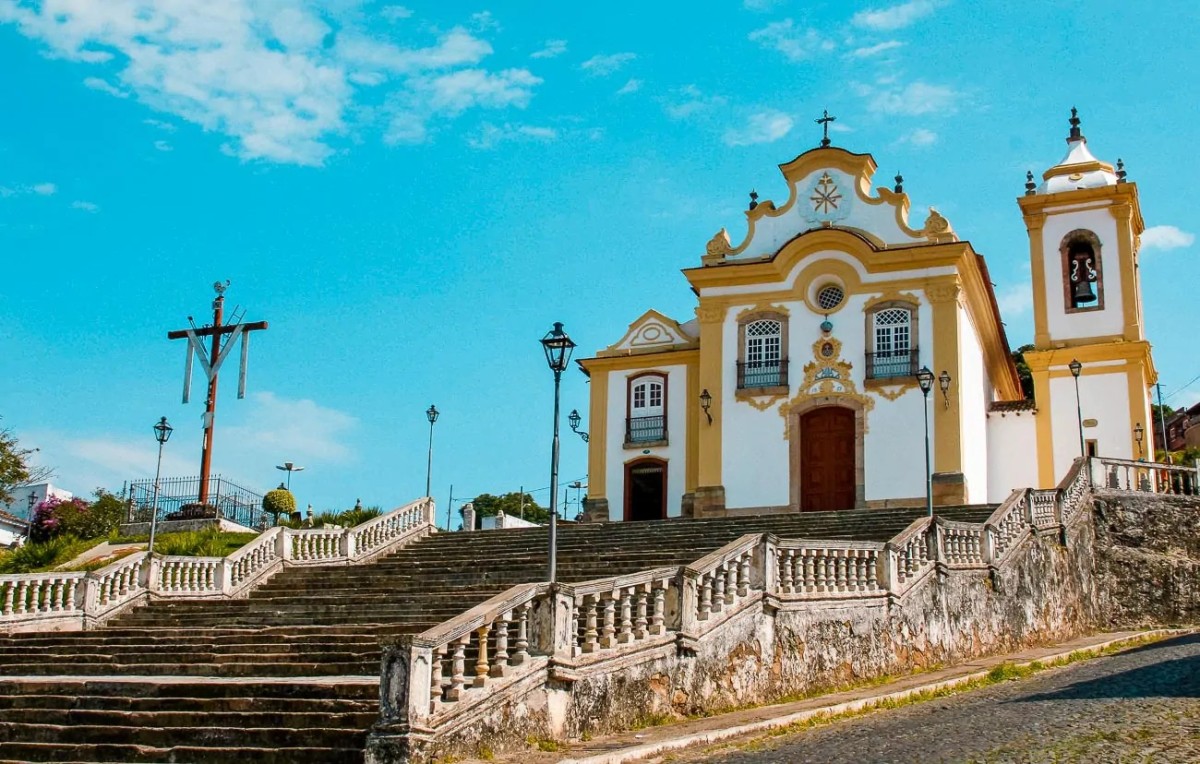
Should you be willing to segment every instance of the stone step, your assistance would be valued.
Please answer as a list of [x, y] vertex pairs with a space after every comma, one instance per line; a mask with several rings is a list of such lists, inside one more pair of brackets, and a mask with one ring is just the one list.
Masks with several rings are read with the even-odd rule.
[[[378, 698], [357, 700], [338, 698], [186, 697], [133, 697], [102, 695], [23, 694], [5, 694], [0, 687], [0, 710], [4, 710], [4, 717], [16, 721], [22, 720], [9, 714], [28, 711], [88, 711], [121, 713], [172, 712], [204, 715], [206, 719], [213, 713], [260, 713], [329, 715], [348, 714], [366, 714], [377, 718]], [[379, 695], [376, 687], [373, 694]]]
[[253, 698], [257, 699], [378, 701], [379, 686], [377, 677], [345, 676], [339, 680], [316, 682], [291, 682], [243, 680], [224, 682], [180, 680], [174, 676], [169, 681], [162, 678], [71, 679], [63, 678], [48, 680], [0, 680], [0, 694], [7, 696], [60, 695], [73, 696], [162, 699], [166, 698], [223, 699]]
[[378, 720], [378, 708], [349, 712], [237, 711], [206, 709], [201, 715], [194, 711], [164, 710], [141, 710], [135, 711], [68, 708], [9, 708], [4, 708], [3, 721], [15, 724], [36, 724], [66, 726], [98, 726], [175, 728], [188, 727], [220, 727], [236, 729], [266, 728], [309, 729], [333, 728], [337, 729], [366, 730]]
[[362, 748], [367, 734], [367, 726], [358, 729], [345, 729], [333, 727], [319, 727], [300, 729], [285, 727], [244, 728], [188, 725], [176, 727], [123, 726], [79, 724], [28, 724], [0, 720], [0, 740], [70, 744], [108, 744], [165, 747], [183, 746], [230, 747], [234, 746], [273, 747]]
[[124, 764], [140, 764], [144, 762], [172, 762], [176, 764], [294, 764], [298, 762], [319, 762], [323, 764], [361, 764], [364, 758], [362, 745], [346, 748], [321, 748], [305, 746], [295, 748], [234, 746], [226, 747], [173, 746], [159, 748], [142, 745], [36, 743], [12, 740], [6, 743], [0, 753], [0, 764], [27, 764], [31, 762], [76, 762], [80, 764], [93, 764], [101, 762], [120, 762]]
[[[380, 668], [379, 659], [359, 661], [299, 661], [288, 663], [272, 663], [250, 662], [223, 663], [123, 662], [117, 657], [109, 660], [99, 659], [71, 664], [67, 673], [71, 675], [88, 676], [130, 675], [204, 677], [268, 677], [331, 676], [346, 675], [365, 676], [378, 675]], [[56, 661], [47, 663], [35, 663], [0, 668], [6, 676], [57, 676], [65, 674], [63, 664]]]

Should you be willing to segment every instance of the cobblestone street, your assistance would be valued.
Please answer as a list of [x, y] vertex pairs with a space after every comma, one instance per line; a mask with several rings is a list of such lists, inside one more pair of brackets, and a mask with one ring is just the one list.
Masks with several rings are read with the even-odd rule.
[[1169, 640], [974, 691], [821, 726], [811, 730], [663, 757], [663, 761], [721, 764], [837, 764], [844, 761], [859, 764], [1008, 764], [1193, 764], [1200, 761], [1200, 635]]

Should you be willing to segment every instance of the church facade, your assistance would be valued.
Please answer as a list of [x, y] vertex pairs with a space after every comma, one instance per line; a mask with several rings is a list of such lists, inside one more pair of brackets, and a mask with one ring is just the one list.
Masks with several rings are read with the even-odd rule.
[[[745, 239], [735, 245], [723, 228], [709, 242], [698, 266], [683, 271], [698, 301], [694, 317], [679, 321], [651, 309], [632, 323], [623, 338], [579, 363], [591, 380], [588, 515], [591, 520], [621, 521], [670, 517], [924, 505], [926, 494], [925, 419], [927, 415], [935, 505], [997, 503], [1016, 487], [1053, 487], [1082, 452], [1132, 460], [1141, 456], [1135, 431], [1150, 421], [1149, 388], [1157, 379], [1143, 328], [1137, 266], [1138, 237], [1144, 228], [1135, 183], [1090, 153], [1073, 110], [1067, 155], [1017, 200], [1029, 234], [1036, 350], [1024, 354], [1033, 376], [1034, 399], [1025, 400], [984, 258], [933, 208], [918, 227], [910, 219], [910, 199], [897, 176], [895, 186], [874, 188], [875, 159], [823, 143], [780, 167], [790, 192], [786, 203], [750, 202]], [[923, 368], [928, 371], [925, 394], [917, 377]]]

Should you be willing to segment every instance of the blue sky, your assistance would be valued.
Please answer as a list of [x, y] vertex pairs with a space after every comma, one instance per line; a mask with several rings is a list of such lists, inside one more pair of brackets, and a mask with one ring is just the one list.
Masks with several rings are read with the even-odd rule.
[[[822, 108], [837, 116], [834, 144], [876, 156], [880, 186], [902, 171], [918, 222], [932, 204], [988, 258], [1013, 347], [1031, 338], [1027, 240], [1017, 205], [1027, 168], [1038, 174], [1064, 154], [1068, 109], [1078, 106], [1091, 150], [1104, 160], [1124, 159], [1151, 230], [1142, 241], [1147, 320], [1165, 390], [1177, 406], [1200, 398], [1192, 333], [1197, 227], [1188, 185], [1199, 131], [1194, 115], [1196, 5], [1183, 2], [966, 3], [960, 0], [860, 3], [775, 0], [671, 3], [451, 3], [272, 0], [0, 0], [0, 257], [6, 275], [0, 309], [0, 415], [71, 490], [82, 492], [154, 473], [153, 423], [163, 414], [175, 425], [164, 472], [194, 474], [198, 468], [202, 400], [180, 404], [184, 348], [164, 335], [207, 313], [214, 280], [232, 280], [227, 303], [272, 326], [252, 339], [248, 398], [236, 401], [234, 372], [222, 378], [215, 469], [255, 488], [271, 487], [284, 459], [307, 467], [292, 482], [300, 502], [317, 506], [395, 505], [424, 492], [427, 405], [438, 405], [433, 488], [443, 511], [451, 482], [457, 497], [548, 485], [552, 381], [536, 340], [561, 320], [584, 356], [615, 341], [647, 307], [687, 320], [695, 303], [678, 269], [698, 264], [705, 242], [723, 225], [739, 240], [749, 189], [768, 199], [787, 195], [776, 165], [816, 145]], [[567, 430], [562, 443], [564, 480], [586, 476], [586, 447]], [[587, 408], [586, 379], [574, 371], [563, 380], [564, 411]]]

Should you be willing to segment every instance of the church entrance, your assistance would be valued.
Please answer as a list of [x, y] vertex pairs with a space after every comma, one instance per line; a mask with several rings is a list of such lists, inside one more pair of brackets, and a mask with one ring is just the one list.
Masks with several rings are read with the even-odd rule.
[[855, 507], [856, 487], [855, 481], [856, 469], [855, 412], [848, 407], [826, 406], [809, 411], [800, 417], [800, 511], [817, 511], [849, 509]]
[[625, 494], [625, 520], [632, 521], [665, 519], [666, 515], [666, 492], [667, 462], [656, 459], [642, 459], [629, 463], [626, 467]]

